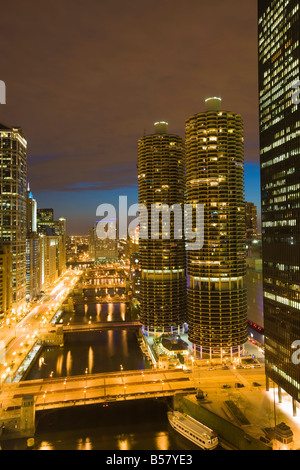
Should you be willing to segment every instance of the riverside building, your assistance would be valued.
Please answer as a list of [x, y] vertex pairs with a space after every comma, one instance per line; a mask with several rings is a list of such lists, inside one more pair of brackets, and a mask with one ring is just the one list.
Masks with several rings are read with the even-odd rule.
[[[177, 135], [168, 133], [168, 124], [164, 122], [156, 122], [154, 133], [143, 137], [138, 141], [138, 167], [139, 203], [146, 207], [148, 214], [145, 219], [141, 214], [141, 230], [145, 223], [148, 227], [148, 238], [139, 238], [139, 261], [141, 274], [139, 299], [140, 303], [140, 319], [147, 333], [182, 331], [186, 318], [186, 307], [185, 244], [184, 239], [177, 239], [174, 235], [174, 227], [177, 222], [177, 214], [170, 212], [169, 238], [163, 238], [166, 227], [163, 222], [164, 203], [170, 209], [174, 204], [183, 211], [185, 184], [185, 148], [184, 139]], [[151, 205], [162, 208], [159, 227], [155, 228], [151, 212]]]

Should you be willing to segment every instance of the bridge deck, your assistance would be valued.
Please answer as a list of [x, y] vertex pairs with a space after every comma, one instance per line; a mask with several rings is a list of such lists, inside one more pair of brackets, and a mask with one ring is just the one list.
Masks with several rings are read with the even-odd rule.
[[120, 322], [100, 322], [94, 321], [90, 324], [86, 323], [79, 324], [81, 323], [67, 325], [63, 325], [63, 332], [68, 333], [86, 331], [104, 330], [117, 329], [131, 329], [129, 328], [135, 329], [139, 328], [143, 325], [137, 321], [132, 321], [128, 322], [124, 321]]
[[162, 371], [147, 369], [140, 371], [130, 371], [119, 373], [93, 374], [69, 377], [27, 381], [16, 383], [4, 384], [0, 397], [5, 411], [16, 410], [21, 406], [22, 397], [26, 395], [34, 395], [36, 410], [59, 408], [69, 406], [127, 400], [166, 396], [171, 396], [179, 391], [196, 392], [195, 384], [191, 374], [187, 374], [179, 370], [170, 370]]

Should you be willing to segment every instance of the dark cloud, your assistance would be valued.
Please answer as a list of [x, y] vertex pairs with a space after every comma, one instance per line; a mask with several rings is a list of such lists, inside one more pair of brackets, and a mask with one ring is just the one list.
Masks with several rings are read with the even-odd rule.
[[211, 95], [222, 96], [224, 108], [240, 113], [244, 117], [246, 160], [258, 162], [256, 2], [251, 0], [130, 0], [88, 0], [84, 2], [60, 0], [46, 2], [17, 0], [6, 4], [0, 16], [1, 79], [7, 83], [7, 105], [0, 107], [0, 121], [23, 127], [28, 139], [28, 172], [33, 191], [48, 190], [66, 191], [107, 190], [136, 184], [137, 141], [144, 133], [153, 131], [153, 122], [161, 119], [169, 121], [169, 131], [184, 136], [184, 123], [189, 116], [203, 110], [204, 98]]

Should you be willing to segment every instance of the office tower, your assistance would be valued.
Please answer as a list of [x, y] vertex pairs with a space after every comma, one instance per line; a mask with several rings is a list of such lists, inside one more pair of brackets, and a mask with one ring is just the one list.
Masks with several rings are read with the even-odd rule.
[[27, 170], [26, 163], [26, 156], [27, 144], [22, 128], [9, 127], [0, 123], [0, 234], [0, 242], [9, 246], [11, 257], [12, 266], [11, 273], [11, 304], [12, 312], [18, 314], [24, 308], [26, 299], [26, 174]]
[[[184, 240], [176, 237], [174, 228], [178, 218], [178, 212], [174, 211], [174, 215], [167, 212], [175, 204], [181, 215], [183, 211], [185, 180], [185, 149], [184, 140], [180, 136], [168, 133], [168, 123], [158, 121], [155, 125], [155, 133], [142, 137], [138, 142], [138, 163], [139, 203], [147, 209], [147, 216], [141, 214], [141, 227], [148, 227], [147, 239], [140, 235], [139, 246], [139, 257], [141, 273], [140, 290], [140, 320], [148, 332], [172, 332], [173, 328], [181, 328], [186, 320], [186, 288], [185, 265], [185, 249]], [[155, 226], [152, 218], [153, 212], [151, 205], [162, 211], [160, 215], [159, 226]], [[168, 214], [170, 216], [170, 237], [167, 233], [168, 222]]]
[[0, 327], [4, 321], [6, 315], [10, 313], [11, 303], [11, 272], [12, 266], [10, 249], [9, 245], [0, 245]]
[[59, 275], [58, 270], [58, 251], [59, 237], [56, 233], [53, 227], [45, 225], [39, 227], [40, 253], [40, 266], [41, 286], [41, 290], [44, 290], [51, 286], [57, 280]]
[[[118, 260], [118, 243], [117, 239], [109, 238], [102, 238], [97, 235], [97, 225], [103, 223], [105, 226], [107, 223], [107, 221], [99, 221], [95, 223], [92, 229], [89, 230], [89, 258], [97, 262], [116, 261]], [[117, 223], [115, 219], [110, 222]]]
[[66, 219], [62, 217], [61, 218], [60, 217], [55, 225], [57, 235], [59, 236], [58, 241], [58, 274], [59, 276], [63, 274], [65, 272], [66, 268]]
[[[46, 232], [57, 236], [57, 266], [57, 270], [58, 276], [62, 275], [65, 271], [66, 267], [66, 219], [62, 217], [57, 220], [54, 220], [54, 210], [52, 209], [43, 208], [37, 210], [37, 222], [38, 232], [46, 234]], [[48, 227], [48, 229], [44, 228]]]
[[44, 208], [40, 209], [37, 209], [37, 222], [41, 224], [46, 224], [50, 222], [50, 223], [54, 221], [54, 212], [53, 208]]
[[[261, 244], [261, 240], [257, 239], [253, 239], [246, 242], [246, 271], [245, 284], [247, 291], [247, 304], [248, 308], [247, 313], [248, 324], [257, 325], [255, 329], [261, 333], [263, 333], [264, 320], [263, 315], [263, 299], [262, 276], [262, 263]], [[259, 343], [263, 344], [264, 340], [261, 336]]]
[[40, 243], [39, 236], [37, 232], [37, 203], [33, 196], [28, 183], [26, 205], [27, 209], [26, 213], [27, 223], [26, 248], [26, 297], [28, 301], [36, 297], [40, 292]]
[[242, 350], [242, 345], [247, 341], [246, 292], [244, 285], [245, 268], [244, 249], [245, 223], [244, 210], [244, 178], [243, 125], [241, 116], [232, 112], [221, 111], [221, 98], [208, 98], [205, 112], [193, 115], [186, 122], [186, 160], [187, 204], [204, 204], [204, 244], [201, 250], [187, 250], [189, 340], [193, 345], [195, 355], [206, 357], [240, 354]]
[[139, 262], [139, 253], [133, 253], [135, 252], [131, 253], [129, 257], [130, 263], [130, 276], [132, 291], [132, 296], [135, 301], [138, 302], [140, 293], [141, 273]]
[[95, 231], [94, 227], [88, 230], [88, 245], [89, 259], [94, 261], [95, 259]]
[[300, 368], [291, 359], [293, 352], [292, 343], [300, 338], [300, 195], [300, 129], [299, 106], [296, 102], [294, 85], [300, 79], [299, 12], [300, 5], [299, 0], [260, 0], [258, 4], [259, 14], [259, 97], [262, 221], [262, 238], [265, 350], [267, 386], [270, 378], [278, 385], [280, 394], [282, 389], [292, 396], [293, 404], [293, 411], [296, 412], [296, 403], [300, 396]]
[[248, 239], [252, 239], [257, 237], [257, 207], [251, 202], [246, 202], [245, 205], [245, 216], [246, 234], [246, 238]]

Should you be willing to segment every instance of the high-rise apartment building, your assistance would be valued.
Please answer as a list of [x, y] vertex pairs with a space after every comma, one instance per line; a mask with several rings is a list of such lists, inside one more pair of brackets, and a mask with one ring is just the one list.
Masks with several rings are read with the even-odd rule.
[[12, 311], [17, 313], [25, 306], [26, 294], [26, 205], [27, 169], [26, 158], [27, 144], [23, 130], [18, 127], [9, 127], [0, 123], [0, 242], [9, 246], [12, 266], [11, 269], [11, 303]]
[[[170, 332], [183, 326], [186, 319], [186, 306], [185, 245], [184, 240], [174, 236], [174, 226], [183, 211], [185, 182], [185, 150], [184, 139], [177, 135], [168, 133], [168, 123], [158, 121], [155, 125], [155, 133], [140, 138], [138, 142], [138, 165], [139, 203], [147, 210], [147, 214], [141, 214], [141, 230], [145, 225], [147, 229], [147, 237], [141, 236], [140, 229], [139, 252], [139, 261], [141, 273], [139, 298], [140, 302], [140, 315], [141, 321], [148, 332]], [[157, 219], [158, 225], [154, 225], [153, 206], [161, 212]], [[167, 212], [174, 204], [177, 209], [172, 214]], [[168, 215], [170, 215], [169, 224], [170, 229], [168, 234]]]
[[300, 79], [299, 11], [300, 7], [300, 0], [258, 0], [259, 80], [260, 144], [261, 174], [263, 282], [265, 341], [265, 351], [267, 386], [271, 378], [278, 386], [280, 394], [282, 389], [292, 396], [294, 414], [296, 411], [296, 404], [300, 397], [300, 367], [292, 361], [293, 342], [300, 339], [300, 157], [300, 119], [299, 106], [295, 95], [297, 83]]
[[226, 355], [232, 356], [241, 354], [243, 345], [247, 340], [247, 321], [246, 290], [244, 284], [244, 277], [246, 272], [244, 246], [245, 229], [243, 123], [240, 115], [222, 110], [220, 97], [206, 99], [206, 110], [189, 118], [186, 122], [186, 179], [187, 203], [194, 205], [199, 204], [204, 205], [204, 246], [199, 250], [187, 250], [188, 300], [188, 315], [189, 339], [193, 345], [195, 355], [202, 357], [210, 357]]

